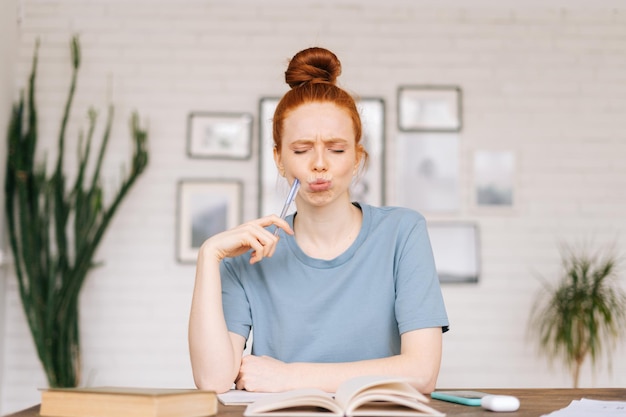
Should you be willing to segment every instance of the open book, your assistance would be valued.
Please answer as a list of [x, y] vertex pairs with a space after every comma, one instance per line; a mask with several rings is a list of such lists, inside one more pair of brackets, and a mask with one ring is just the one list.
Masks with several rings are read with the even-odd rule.
[[250, 417], [293, 416], [297, 417], [346, 416], [444, 416], [446, 415], [426, 405], [429, 400], [410, 385], [406, 379], [396, 377], [380, 376], [363, 376], [350, 379], [340, 385], [335, 395], [316, 389], [301, 389], [284, 392], [263, 398], [247, 406], [243, 416]]

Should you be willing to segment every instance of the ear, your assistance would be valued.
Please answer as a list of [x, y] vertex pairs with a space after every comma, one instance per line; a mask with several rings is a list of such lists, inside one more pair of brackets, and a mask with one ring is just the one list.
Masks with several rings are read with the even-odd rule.
[[277, 149], [275, 145], [273, 148], [273, 155], [276, 166], [281, 176], [285, 177], [285, 171], [282, 162], [280, 154]]
[[363, 146], [359, 143], [356, 148], [356, 153], [355, 164], [353, 174], [354, 172], [355, 176], [364, 160], [365, 156], [365, 150]]

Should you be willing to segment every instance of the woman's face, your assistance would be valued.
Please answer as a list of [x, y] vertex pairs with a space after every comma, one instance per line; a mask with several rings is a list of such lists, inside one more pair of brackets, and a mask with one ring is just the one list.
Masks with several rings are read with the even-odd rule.
[[315, 206], [322, 206], [343, 196], [349, 197], [348, 190], [359, 165], [361, 153], [356, 151], [356, 142], [352, 120], [346, 111], [330, 102], [312, 102], [300, 106], [290, 112], [284, 120], [281, 153], [275, 152], [275, 160], [281, 174], [286, 177], [290, 185], [296, 177], [301, 183], [298, 197]]

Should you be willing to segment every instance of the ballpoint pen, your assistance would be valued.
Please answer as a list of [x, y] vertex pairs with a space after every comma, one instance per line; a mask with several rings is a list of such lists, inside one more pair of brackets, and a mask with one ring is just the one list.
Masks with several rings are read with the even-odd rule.
[[[295, 178], [284, 205], [280, 215], [280, 219], [285, 219], [288, 210], [291, 204], [295, 198], [300, 182], [297, 178]], [[279, 229], [277, 226], [273, 234], [278, 237]]]

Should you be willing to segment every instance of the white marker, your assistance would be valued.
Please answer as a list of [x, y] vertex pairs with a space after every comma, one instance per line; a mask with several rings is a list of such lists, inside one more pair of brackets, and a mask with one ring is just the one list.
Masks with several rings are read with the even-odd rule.
[[481, 399], [481, 406], [486, 409], [491, 411], [498, 412], [510, 412], [518, 410], [520, 406], [520, 402], [518, 398], [508, 395], [487, 395]]

